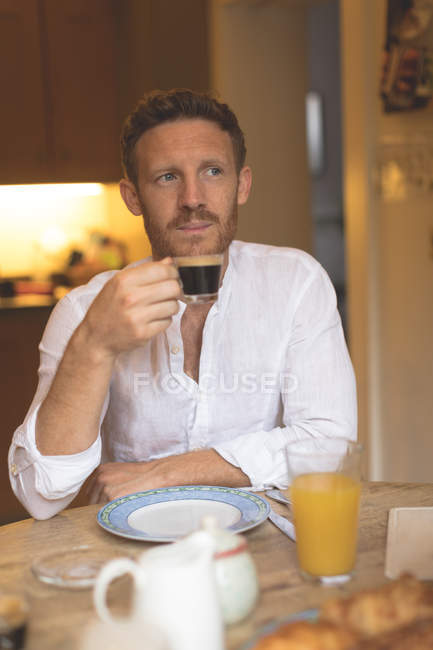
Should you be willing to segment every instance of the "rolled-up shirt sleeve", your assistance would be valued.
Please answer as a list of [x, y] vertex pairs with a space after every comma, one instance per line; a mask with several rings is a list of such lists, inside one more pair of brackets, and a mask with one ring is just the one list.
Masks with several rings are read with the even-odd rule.
[[342, 437], [355, 440], [357, 435], [357, 409], [355, 377], [346, 344], [336, 303], [335, 291], [326, 273], [322, 268], [318, 268], [300, 296], [297, 308], [289, 329], [284, 366], [285, 381], [281, 388], [282, 411], [282, 425], [267, 431], [257, 431], [246, 433], [213, 447], [225, 460], [238, 467], [249, 477], [253, 489], [262, 490], [270, 487], [287, 488], [288, 477], [285, 447], [291, 441], [311, 437]]
[[[67, 506], [73, 499], [89, 474], [99, 465], [101, 456], [101, 443], [100, 434], [89, 448], [79, 453], [71, 455], [45, 456], [40, 453], [35, 442], [35, 434], [38, 411], [48, 392], [69, 339], [84, 316], [84, 311], [79, 303], [71, 301], [68, 295], [57, 304], [50, 317], [39, 346], [40, 354], [39, 378], [37, 390], [24, 422], [14, 433], [8, 457], [10, 482], [15, 495], [33, 517], [40, 519], [49, 518]], [[107, 408], [108, 398], [106, 397], [100, 420], [101, 423]]]

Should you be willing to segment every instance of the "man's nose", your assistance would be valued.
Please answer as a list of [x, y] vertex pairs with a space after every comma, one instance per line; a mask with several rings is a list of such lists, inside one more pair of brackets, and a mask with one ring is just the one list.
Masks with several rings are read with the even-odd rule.
[[205, 205], [205, 197], [199, 179], [193, 177], [188, 178], [184, 178], [181, 191], [180, 200], [181, 207], [193, 210]]

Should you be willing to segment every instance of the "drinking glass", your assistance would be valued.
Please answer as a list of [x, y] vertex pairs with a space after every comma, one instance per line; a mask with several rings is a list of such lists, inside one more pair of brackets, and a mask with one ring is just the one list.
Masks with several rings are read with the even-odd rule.
[[350, 579], [355, 565], [361, 483], [361, 459], [362, 447], [358, 443], [345, 439], [309, 439], [296, 441], [286, 446], [289, 486], [286, 494], [291, 498], [297, 542], [297, 555], [301, 574], [304, 578], [326, 584], [342, 583]]
[[179, 273], [183, 289], [185, 301], [188, 303], [202, 303], [215, 301], [217, 297], [221, 274], [221, 268], [223, 260], [223, 254], [212, 254], [210, 255], [187, 256], [175, 257], [174, 261]]

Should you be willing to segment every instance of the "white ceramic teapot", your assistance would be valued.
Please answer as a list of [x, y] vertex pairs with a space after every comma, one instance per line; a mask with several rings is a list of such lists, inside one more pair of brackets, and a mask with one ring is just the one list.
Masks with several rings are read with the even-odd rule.
[[114, 621], [106, 603], [107, 590], [112, 580], [129, 572], [134, 581], [133, 607], [131, 624], [154, 624], [165, 634], [170, 650], [224, 650], [224, 630], [216, 584], [213, 560], [215, 544], [211, 536], [205, 531], [198, 531], [175, 543], [154, 548], [141, 554], [138, 563], [126, 558], [115, 559], [103, 567], [96, 581], [94, 592], [94, 603], [100, 618], [105, 621]]
[[208, 533], [213, 539], [215, 544], [214, 563], [219, 598], [224, 622], [228, 624], [236, 623], [246, 617], [253, 609], [257, 601], [259, 593], [259, 586], [255, 566], [244, 537], [218, 527], [216, 518], [208, 515], [202, 519], [202, 529]]

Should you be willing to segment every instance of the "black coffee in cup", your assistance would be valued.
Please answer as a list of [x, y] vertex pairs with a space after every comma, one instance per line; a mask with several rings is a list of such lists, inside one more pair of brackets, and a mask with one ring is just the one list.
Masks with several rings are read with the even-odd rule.
[[7, 648], [13, 650], [21, 650], [25, 645], [27, 626], [28, 607], [26, 602], [20, 596], [14, 595], [0, 594], [0, 648]]
[[223, 259], [223, 254], [215, 254], [211, 255], [191, 256], [176, 257], [175, 260], [183, 288], [184, 295], [186, 302], [209, 302], [216, 299], [218, 291], [221, 273], [221, 267]]

